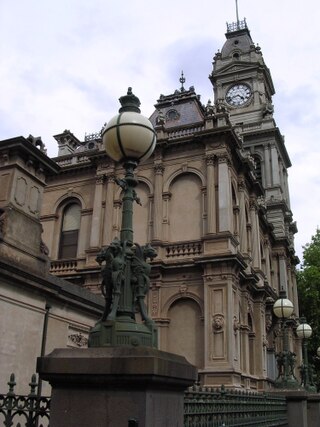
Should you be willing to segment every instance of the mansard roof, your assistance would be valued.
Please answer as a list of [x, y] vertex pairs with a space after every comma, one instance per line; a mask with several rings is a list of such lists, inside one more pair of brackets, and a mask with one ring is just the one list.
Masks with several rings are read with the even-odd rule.
[[156, 111], [151, 115], [150, 120], [154, 126], [163, 125], [165, 129], [196, 125], [204, 122], [205, 110], [204, 106], [200, 103], [200, 95], [197, 95], [193, 86], [192, 86], [187, 90], [182, 86], [180, 90], [176, 90], [172, 95], [161, 95], [155, 105]]

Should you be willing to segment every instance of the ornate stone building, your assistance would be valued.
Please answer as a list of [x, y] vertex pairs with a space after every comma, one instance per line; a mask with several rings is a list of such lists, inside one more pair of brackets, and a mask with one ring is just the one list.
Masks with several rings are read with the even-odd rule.
[[[264, 389], [275, 376], [275, 321], [272, 314], [272, 306], [281, 288], [286, 290], [298, 314], [298, 306], [294, 268], [296, 261], [293, 239], [296, 228], [290, 208], [287, 169], [291, 165], [284, 141], [274, 119], [272, 99], [274, 89], [270, 72], [263, 59], [261, 49], [253, 43], [245, 21], [228, 25], [225, 45], [214, 57], [211, 79], [215, 99], [204, 107], [193, 87], [186, 89], [183, 74], [180, 80], [181, 88], [170, 95], [160, 95], [151, 118], [157, 132], [157, 146], [153, 156], [137, 169], [139, 184], [137, 190], [142, 206], [136, 205], [134, 211], [135, 240], [139, 243], [151, 242], [159, 256], [154, 260], [148, 302], [149, 309], [159, 328], [159, 344], [161, 349], [182, 354], [199, 367], [199, 379], [204, 384]], [[67, 130], [55, 137], [59, 146], [59, 154], [55, 161], [61, 168], [59, 173], [48, 176], [41, 213], [43, 238], [50, 251], [52, 273], [95, 292], [100, 292], [100, 268], [95, 259], [102, 246], [108, 245], [119, 232], [121, 220], [121, 188], [114, 182], [124, 171], [106, 156], [99, 133], [86, 136], [83, 143]]]
[[[80, 347], [88, 345], [86, 338], [90, 328], [101, 315], [103, 307], [103, 298], [57, 277], [49, 274], [50, 263], [47, 248], [42, 239], [42, 227], [39, 219], [43, 193], [46, 182], [46, 176], [58, 173], [60, 167], [45, 155], [42, 139], [29, 136], [28, 138], [18, 137], [0, 141], [0, 322], [0, 392], [6, 392], [10, 374], [15, 372], [17, 384], [15, 391], [19, 393], [29, 393], [29, 384], [32, 374], [36, 372], [36, 357], [49, 353], [56, 347]], [[41, 390], [48, 395], [49, 387], [47, 383]]]

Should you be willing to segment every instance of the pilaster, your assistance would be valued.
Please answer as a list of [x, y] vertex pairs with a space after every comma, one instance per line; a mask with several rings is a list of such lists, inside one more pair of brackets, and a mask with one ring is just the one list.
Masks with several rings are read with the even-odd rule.
[[206, 156], [207, 174], [207, 231], [209, 234], [216, 233], [217, 229], [216, 218], [216, 206], [215, 175], [215, 171], [216, 157], [212, 154]]
[[105, 175], [106, 183], [107, 183], [106, 187], [106, 200], [104, 216], [103, 233], [102, 245], [105, 246], [110, 244], [113, 238], [112, 234], [113, 218], [113, 213], [114, 207], [113, 207], [115, 179], [115, 173], [110, 173]]
[[153, 240], [162, 240], [162, 197], [163, 179], [164, 167], [161, 162], [154, 165], [155, 178], [154, 201], [154, 210], [153, 233]]
[[223, 153], [218, 156], [218, 193], [219, 227], [219, 231], [227, 231], [232, 232], [232, 209], [231, 186], [229, 172], [229, 165], [230, 161], [229, 157], [227, 153]]
[[96, 181], [94, 198], [93, 209], [92, 220], [92, 224], [90, 238], [90, 248], [99, 248], [101, 245], [101, 240], [102, 218], [102, 211], [103, 191], [105, 179], [104, 175], [96, 175]]

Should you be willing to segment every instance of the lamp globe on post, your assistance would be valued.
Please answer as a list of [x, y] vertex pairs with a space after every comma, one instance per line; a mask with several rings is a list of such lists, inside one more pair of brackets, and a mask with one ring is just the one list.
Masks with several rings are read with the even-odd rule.
[[311, 365], [310, 367], [308, 360], [307, 340], [311, 337], [312, 333], [312, 329], [310, 325], [306, 323], [306, 320], [303, 316], [300, 320], [300, 325], [297, 327], [296, 332], [297, 335], [302, 341], [303, 363], [300, 368], [301, 374], [301, 382], [304, 388], [308, 391], [312, 392], [316, 392], [316, 388], [313, 383], [313, 378]]
[[[144, 299], [149, 287], [149, 275], [151, 268], [147, 260], [156, 257], [156, 251], [148, 244], [144, 246], [134, 244], [133, 235], [133, 202], [141, 203], [134, 188], [139, 184], [133, 173], [139, 163], [149, 158], [153, 152], [156, 144], [156, 136], [155, 131], [150, 121], [140, 114], [140, 102], [129, 86], [127, 94], [119, 99], [121, 106], [119, 113], [109, 121], [102, 131], [102, 138], [107, 154], [116, 162], [122, 163], [125, 170], [125, 176], [121, 179], [116, 179], [116, 183], [122, 188], [122, 218], [120, 239], [115, 238], [108, 247], [103, 247], [96, 260], [103, 265], [102, 274], [102, 292], [105, 298], [105, 308], [102, 317], [92, 329], [89, 335], [89, 347], [128, 346], [146, 346], [157, 347], [157, 332], [153, 321], [148, 315]], [[141, 316], [142, 322], [136, 322], [136, 314], [137, 310]]]
[[275, 301], [273, 307], [273, 311], [276, 317], [281, 320], [281, 326], [283, 334], [283, 347], [281, 352], [276, 353], [276, 356], [278, 368], [278, 376], [275, 382], [275, 387], [283, 389], [294, 389], [298, 388], [298, 383], [296, 379], [294, 374], [295, 354], [289, 350], [288, 335], [288, 320], [292, 314], [294, 309], [293, 303], [286, 297], [286, 293], [283, 289], [279, 293], [279, 299]]

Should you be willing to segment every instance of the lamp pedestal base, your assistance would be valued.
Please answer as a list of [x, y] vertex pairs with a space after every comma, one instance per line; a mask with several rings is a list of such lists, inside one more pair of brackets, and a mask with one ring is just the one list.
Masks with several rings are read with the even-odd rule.
[[85, 427], [128, 426], [129, 419], [136, 419], [141, 427], [166, 427], [170, 426], [183, 427], [184, 399], [184, 391], [188, 386], [193, 384], [197, 376], [196, 368], [188, 363], [184, 357], [164, 352], [148, 347], [129, 347], [112, 347], [81, 349], [56, 349], [49, 355], [38, 359], [37, 370], [42, 379], [48, 381], [52, 387], [51, 414], [50, 427]]
[[152, 321], [148, 324], [144, 323], [137, 323], [130, 318], [121, 320], [117, 318], [116, 320], [109, 320], [98, 322], [91, 330], [89, 336], [89, 347], [102, 347], [125, 346], [138, 346], [157, 347], [157, 331]]

